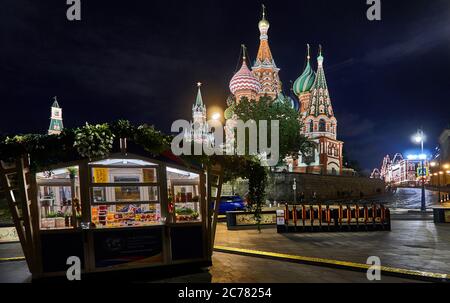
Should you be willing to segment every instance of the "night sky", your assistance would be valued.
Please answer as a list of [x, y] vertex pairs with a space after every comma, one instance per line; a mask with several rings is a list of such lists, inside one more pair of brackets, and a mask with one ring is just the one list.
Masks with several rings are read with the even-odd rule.
[[[82, 21], [69, 22], [66, 18], [66, 0], [31, 1], [5, 0], [0, 3], [0, 99], [1, 104], [0, 133], [45, 133], [48, 127], [52, 97], [56, 95], [61, 106], [66, 127], [75, 127], [86, 123], [103, 122], [123, 118], [139, 123], [150, 123], [168, 133], [174, 119], [189, 119], [196, 92], [196, 82], [201, 81], [204, 100], [209, 110], [216, 106], [223, 108], [229, 92], [228, 83], [237, 67], [241, 43], [247, 44], [251, 61], [255, 58], [259, 41], [258, 23], [261, 13], [261, 1], [130, 1], [82, 0]], [[409, 137], [422, 125], [428, 137], [425, 147], [432, 149], [437, 143], [438, 134], [450, 123], [450, 0], [382, 0], [382, 20], [370, 22], [366, 17], [366, 0], [327, 1], [323, 0], [266, 1], [268, 19], [271, 23], [269, 42], [286, 92], [290, 81], [298, 78], [304, 66], [306, 42], [312, 44], [314, 69], [318, 43], [322, 44], [325, 60], [324, 65], [332, 102], [338, 123], [338, 138], [344, 141], [350, 158], [359, 161], [362, 167], [368, 169], [379, 166], [384, 155], [412, 151], [415, 147]]]

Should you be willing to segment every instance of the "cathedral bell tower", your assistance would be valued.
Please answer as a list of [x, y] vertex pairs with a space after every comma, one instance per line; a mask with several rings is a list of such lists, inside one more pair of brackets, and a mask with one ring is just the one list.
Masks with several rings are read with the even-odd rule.
[[300, 171], [312, 173], [330, 174], [337, 175], [342, 173], [343, 165], [342, 155], [343, 143], [342, 141], [337, 140], [337, 121], [334, 115], [324, 70], [324, 59], [321, 46], [319, 46], [319, 53], [317, 59], [317, 73], [313, 72], [310, 65], [309, 44], [308, 49], [306, 66], [302, 74], [294, 83], [294, 90], [301, 102], [300, 118], [303, 123], [302, 133], [316, 144], [316, 148], [312, 150], [310, 155], [306, 156], [301, 155], [298, 167]]
[[260, 43], [259, 48], [255, 62], [252, 68], [253, 74], [257, 78], [261, 85], [261, 91], [259, 92], [259, 96], [269, 95], [274, 101], [282, 91], [281, 82], [279, 76], [279, 69], [276, 65], [269, 46], [268, 37], [268, 32], [270, 24], [266, 17], [266, 12], [264, 4], [262, 7], [262, 18], [259, 23], [258, 26], [260, 33]]

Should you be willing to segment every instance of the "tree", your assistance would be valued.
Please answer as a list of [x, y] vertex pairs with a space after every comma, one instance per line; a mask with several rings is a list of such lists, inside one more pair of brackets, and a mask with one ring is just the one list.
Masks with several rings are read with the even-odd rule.
[[[287, 156], [291, 156], [297, 158], [299, 152], [304, 153], [311, 147], [311, 144], [305, 136], [300, 133], [302, 125], [298, 112], [291, 108], [290, 104], [284, 101], [274, 102], [270, 96], [262, 96], [259, 101], [253, 100], [248, 100], [248, 98], [244, 97], [234, 106], [234, 113], [243, 121], [253, 120], [257, 121], [262, 120], [268, 120], [268, 134], [271, 134], [270, 123], [271, 120], [279, 120], [279, 154], [280, 156], [278, 165], [280, 165]], [[269, 147], [271, 144], [270, 137], [269, 135], [268, 141]]]

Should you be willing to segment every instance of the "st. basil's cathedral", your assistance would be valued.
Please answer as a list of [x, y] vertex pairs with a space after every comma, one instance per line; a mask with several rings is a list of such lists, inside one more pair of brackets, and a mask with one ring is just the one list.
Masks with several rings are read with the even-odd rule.
[[[320, 45], [317, 60], [317, 71], [313, 70], [310, 60], [310, 48], [307, 44], [306, 64], [302, 73], [291, 86], [289, 95], [284, 94], [279, 75], [280, 69], [276, 64], [269, 45], [268, 32], [270, 24], [266, 17], [265, 9], [263, 5], [262, 19], [258, 23], [260, 34], [260, 43], [255, 62], [249, 69], [247, 62], [247, 49], [242, 45], [242, 64], [240, 68], [233, 76], [229, 84], [231, 94], [227, 99], [227, 108], [223, 114], [229, 128], [225, 127], [226, 138], [234, 137], [226, 133], [231, 133], [234, 125], [233, 121], [238, 118], [233, 112], [234, 105], [244, 97], [250, 100], [257, 100], [261, 97], [266, 96], [271, 97], [276, 102], [287, 102], [297, 112], [303, 128], [301, 132], [311, 141], [315, 143], [315, 147], [306, 154], [299, 153], [298, 158], [285, 158], [288, 171], [306, 173], [340, 175], [346, 170], [343, 165], [343, 142], [337, 139], [337, 121], [334, 115], [326, 80], [324, 69], [324, 58]], [[198, 105], [198, 97], [201, 93], [199, 89], [195, 105], [193, 108], [193, 116], [196, 124], [201, 124], [198, 129], [208, 129], [206, 118], [206, 106], [202, 103], [200, 108]], [[211, 140], [211, 135], [206, 133], [193, 140], [200, 143]], [[234, 145], [234, 141], [228, 142], [225, 146]], [[190, 133], [187, 137], [195, 137]], [[194, 117], [203, 117], [200, 120]]]
[[260, 44], [256, 59], [250, 70], [247, 64], [246, 50], [243, 45], [242, 67], [235, 73], [229, 84], [231, 94], [227, 101], [228, 107], [225, 111], [224, 116], [227, 120], [233, 119], [233, 107], [243, 96], [251, 100], [257, 100], [261, 97], [268, 96], [276, 102], [288, 102], [298, 113], [303, 126], [302, 133], [312, 141], [316, 143], [316, 147], [305, 155], [299, 154], [298, 159], [286, 159], [288, 170], [293, 172], [340, 175], [344, 170], [342, 157], [343, 143], [337, 139], [337, 121], [334, 115], [325, 75], [324, 66], [324, 58], [320, 45], [317, 60], [317, 71], [313, 70], [310, 61], [310, 46], [307, 46], [306, 64], [302, 73], [291, 86], [289, 95], [284, 94], [279, 75], [280, 69], [276, 65], [269, 46], [268, 32], [270, 25], [263, 6], [263, 15], [258, 25], [260, 33]]

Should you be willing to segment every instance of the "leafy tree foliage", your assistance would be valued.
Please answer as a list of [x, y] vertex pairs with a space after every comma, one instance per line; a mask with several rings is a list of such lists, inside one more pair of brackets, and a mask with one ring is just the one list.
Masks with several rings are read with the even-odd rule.
[[[286, 156], [292, 156], [296, 159], [298, 152], [305, 153], [312, 145], [305, 136], [300, 133], [302, 126], [298, 113], [286, 102], [274, 102], [270, 96], [262, 96], [258, 101], [254, 100], [249, 100], [245, 97], [241, 98], [240, 102], [234, 106], [234, 112], [242, 121], [255, 120], [256, 122], [263, 120], [268, 120], [268, 142], [270, 147], [270, 136], [271, 130], [270, 125], [270, 121], [275, 120], [279, 120], [279, 144], [280, 164]], [[257, 122], [258, 127], [258, 135], [259, 133], [259, 126]], [[248, 133], [246, 137], [248, 140]]]

